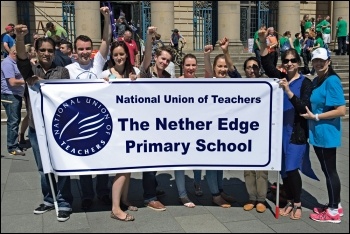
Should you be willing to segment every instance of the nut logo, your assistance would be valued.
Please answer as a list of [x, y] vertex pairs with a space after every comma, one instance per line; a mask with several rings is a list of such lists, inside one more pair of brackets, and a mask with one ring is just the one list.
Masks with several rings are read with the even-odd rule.
[[78, 97], [75, 97], [68, 100], [61, 104], [57, 109], [53, 118], [52, 125], [52, 133], [58, 145], [66, 152], [76, 156], [89, 156], [98, 152], [104, 148], [108, 142], [111, 136], [113, 127], [112, 119], [110, 114], [106, 107], [100, 101], [89, 97], [82, 96]]

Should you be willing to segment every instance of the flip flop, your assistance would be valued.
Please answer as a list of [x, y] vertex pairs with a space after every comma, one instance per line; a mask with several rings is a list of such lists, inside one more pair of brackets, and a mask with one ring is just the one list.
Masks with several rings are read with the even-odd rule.
[[185, 207], [190, 208], [194, 208], [195, 206], [195, 205], [187, 196], [185, 197], [180, 197], [180, 200]]

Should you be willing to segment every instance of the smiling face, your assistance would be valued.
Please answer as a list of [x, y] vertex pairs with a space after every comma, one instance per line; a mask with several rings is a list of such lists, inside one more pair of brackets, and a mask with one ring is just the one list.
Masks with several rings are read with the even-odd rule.
[[40, 46], [37, 51], [37, 53], [38, 59], [40, 63], [46, 66], [51, 66], [52, 63], [54, 58], [54, 53], [55, 49], [53, 45], [51, 43], [47, 42], [44, 41]]
[[123, 47], [121, 46], [117, 46], [119, 47], [114, 48], [112, 54], [112, 58], [117, 66], [124, 66], [127, 58], [127, 55]]
[[282, 63], [284, 68], [287, 72], [298, 72], [298, 70], [299, 66], [298, 61], [295, 55], [291, 53], [289, 53], [284, 57], [286, 58], [282, 59]]
[[225, 59], [222, 57], [221, 57], [217, 59], [215, 64], [214, 67], [214, 76], [217, 78], [226, 78], [227, 76], [228, 67], [227, 67]]
[[195, 58], [186, 58], [183, 65], [184, 74], [184, 78], [193, 78], [195, 77], [195, 73], [197, 68], [197, 62]]
[[76, 45], [76, 49], [78, 57], [78, 63], [84, 65], [85, 65], [89, 64], [90, 60], [90, 58], [92, 51], [92, 45], [90, 41], [87, 41], [77, 40]]
[[317, 59], [313, 59], [312, 61], [312, 65], [315, 70], [317, 73], [321, 72], [325, 72], [327, 71], [330, 64], [330, 60], [325, 60], [318, 58]]
[[157, 68], [161, 70], [165, 70], [166, 68], [169, 64], [172, 58], [172, 55], [167, 52], [168, 51], [163, 50], [163, 52], [162, 50], [159, 56], [155, 55], [155, 64]]

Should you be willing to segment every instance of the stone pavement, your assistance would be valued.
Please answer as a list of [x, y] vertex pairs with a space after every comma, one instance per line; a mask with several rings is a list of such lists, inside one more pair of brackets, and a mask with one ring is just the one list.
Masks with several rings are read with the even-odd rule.
[[[294, 221], [287, 217], [274, 218], [275, 206], [271, 200], [267, 201], [269, 206], [266, 212], [261, 214], [254, 209], [248, 212], [242, 208], [247, 197], [242, 171], [224, 171], [224, 188], [226, 192], [235, 196], [238, 202], [234, 203], [231, 208], [226, 209], [215, 206], [211, 203], [211, 197], [205, 179], [205, 173], [202, 174], [202, 184], [205, 196], [198, 198], [194, 195], [193, 180], [193, 174], [192, 170], [186, 171], [186, 186], [191, 200], [196, 204], [196, 208], [187, 208], [179, 203], [173, 171], [161, 171], [156, 175], [159, 182], [159, 188], [165, 191], [166, 195], [160, 199], [166, 206], [168, 210], [161, 212], [155, 211], [143, 206], [141, 173], [132, 173], [129, 195], [130, 200], [139, 207], [139, 211], [131, 213], [135, 216], [135, 221], [131, 222], [119, 221], [109, 218], [111, 207], [103, 204], [96, 198], [91, 210], [85, 212], [80, 208], [81, 198], [78, 176], [72, 176], [72, 191], [74, 196], [73, 213], [68, 221], [62, 223], [57, 221], [54, 210], [41, 215], [34, 215], [33, 210], [41, 203], [42, 199], [38, 173], [31, 148], [26, 151], [26, 156], [13, 156], [8, 154], [6, 148], [6, 124], [1, 124], [1, 233], [47, 233], [51, 232], [90, 233], [96, 232], [105, 233], [109, 232], [118, 233], [187, 233], [191, 232], [228, 233], [232, 232], [245, 233], [249, 232], [258, 233], [349, 233], [349, 122], [343, 121], [343, 146], [337, 150], [337, 166], [342, 186], [341, 191], [342, 205], [344, 209], [344, 215], [340, 224], [322, 223], [312, 221], [308, 216], [314, 206], [326, 203], [328, 199], [325, 178], [312, 148], [311, 151], [311, 159], [312, 165], [320, 181], [314, 181], [302, 175], [303, 185], [302, 199], [303, 215], [301, 220]], [[269, 179], [271, 183], [276, 182], [277, 172], [269, 172]], [[109, 178], [113, 180], [113, 174]]]

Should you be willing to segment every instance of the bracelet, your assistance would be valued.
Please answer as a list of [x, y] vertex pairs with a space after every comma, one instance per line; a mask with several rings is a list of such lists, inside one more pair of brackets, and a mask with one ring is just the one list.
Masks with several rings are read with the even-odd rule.
[[315, 120], [317, 121], [321, 120], [319, 118], [319, 114], [316, 114], [315, 116]]

